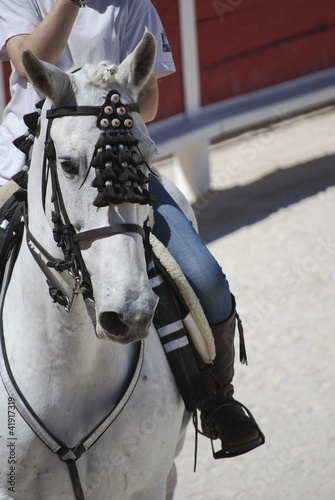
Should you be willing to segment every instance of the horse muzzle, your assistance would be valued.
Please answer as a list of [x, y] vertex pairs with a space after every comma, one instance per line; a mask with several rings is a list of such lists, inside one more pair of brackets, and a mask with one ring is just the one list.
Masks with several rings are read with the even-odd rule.
[[158, 299], [157, 295], [151, 294], [144, 307], [137, 308], [133, 306], [119, 311], [113, 309], [96, 311], [96, 334], [99, 339], [110, 340], [120, 343], [126, 344], [147, 338], [150, 326], [152, 323]]

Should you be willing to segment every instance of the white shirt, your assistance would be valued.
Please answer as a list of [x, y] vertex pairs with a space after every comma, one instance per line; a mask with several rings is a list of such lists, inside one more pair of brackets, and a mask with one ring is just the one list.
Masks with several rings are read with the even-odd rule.
[[[175, 70], [174, 64], [160, 19], [150, 0], [89, 0], [86, 8], [80, 9], [66, 47], [57, 65], [64, 70], [87, 62], [96, 63], [105, 60], [118, 64], [130, 53], [134, 50], [146, 30], [153, 33], [157, 41], [157, 57], [154, 71], [158, 77], [171, 73]], [[6, 182], [24, 166], [25, 156], [11, 142], [27, 130], [22, 119], [23, 115], [34, 111], [34, 106], [41, 99], [30, 84], [20, 77], [12, 64], [12, 73], [10, 79], [11, 100], [4, 111], [3, 120], [0, 126], [0, 186]], [[8, 60], [5, 45], [7, 40], [15, 35], [31, 33], [40, 23], [53, 6], [55, 0], [1, 0], [0, 19], [0, 59]]]

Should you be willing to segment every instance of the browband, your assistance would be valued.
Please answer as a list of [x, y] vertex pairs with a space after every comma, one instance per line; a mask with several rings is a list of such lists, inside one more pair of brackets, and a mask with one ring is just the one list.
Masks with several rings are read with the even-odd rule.
[[[84, 116], [88, 115], [99, 116], [101, 110], [101, 106], [68, 106], [66, 107], [61, 107], [53, 108], [47, 111], [46, 115], [47, 119], [58, 118], [68, 116]], [[136, 103], [132, 103], [130, 104], [121, 104], [128, 112], [140, 112], [140, 106]]]

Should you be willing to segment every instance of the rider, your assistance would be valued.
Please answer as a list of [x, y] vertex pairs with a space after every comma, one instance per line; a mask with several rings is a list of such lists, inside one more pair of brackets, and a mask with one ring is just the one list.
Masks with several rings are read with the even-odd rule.
[[[24, 166], [25, 156], [11, 144], [14, 139], [25, 132], [22, 116], [33, 111], [36, 103], [40, 98], [27, 80], [21, 61], [22, 50], [28, 48], [41, 59], [58, 66], [65, 70], [84, 62], [97, 63], [106, 59], [118, 64], [135, 48], [146, 30], [153, 32], [157, 42], [157, 57], [154, 71], [140, 99], [141, 116], [145, 122], [153, 121], [158, 107], [158, 79], [175, 71], [172, 57], [161, 22], [150, 0], [2, 0], [0, 16], [0, 59], [10, 59], [12, 67], [10, 82], [11, 100], [5, 110], [0, 130], [0, 186], [4, 184]], [[243, 406], [233, 398], [234, 350], [234, 336], [236, 320], [235, 303], [225, 276], [217, 263], [179, 208], [157, 179], [151, 178], [151, 188], [156, 200], [154, 204], [155, 217], [154, 234], [169, 250], [181, 267], [198, 297], [212, 330], [216, 346], [216, 356], [212, 369], [221, 387], [213, 398], [200, 408], [203, 431], [208, 437], [221, 439], [223, 456], [245, 453], [262, 444], [265, 438], [249, 411], [244, 411]]]

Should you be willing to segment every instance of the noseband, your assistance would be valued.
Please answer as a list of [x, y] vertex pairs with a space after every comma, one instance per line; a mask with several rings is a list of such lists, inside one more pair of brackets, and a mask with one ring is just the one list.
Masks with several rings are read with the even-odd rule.
[[[44, 210], [48, 180], [50, 177], [53, 208], [52, 213], [53, 233], [54, 239], [63, 252], [64, 259], [54, 258], [32, 235], [26, 222], [28, 246], [36, 261], [46, 276], [50, 294], [54, 301], [65, 307], [70, 312], [79, 293], [85, 298], [93, 298], [93, 294], [90, 277], [80, 252], [79, 243], [84, 241], [97, 239], [123, 233], [139, 233], [143, 240], [146, 258], [150, 249], [149, 237], [150, 229], [147, 219], [142, 226], [135, 224], [123, 224], [103, 227], [77, 233], [69, 219], [63, 199], [58, 178], [56, 153], [51, 134], [51, 127], [54, 119], [69, 116], [97, 116], [97, 127], [102, 131], [95, 147], [90, 167], [95, 169], [96, 176], [91, 185], [99, 190], [93, 204], [98, 207], [105, 207], [111, 204], [119, 204], [125, 202], [144, 204], [150, 204], [152, 199], [147, 186], [149, 181], [142, 169], [144, 164], [149, 169], [138, 147], [138, 142], [131, 132], [133, 121], [129, 112], [139, 112], [139, 104], [125, 104], [121, 102], [120, 95], [116, 90], [110, 90], [102, 107], [90, 106], [77, 106], [48, 109], [46, 116], [48, 120], [43, 163], [42, 188], [42, 197]], [[71, 294], [66, 291], [51, 269], [59, 272], [68, 271], [74, 282]]]

